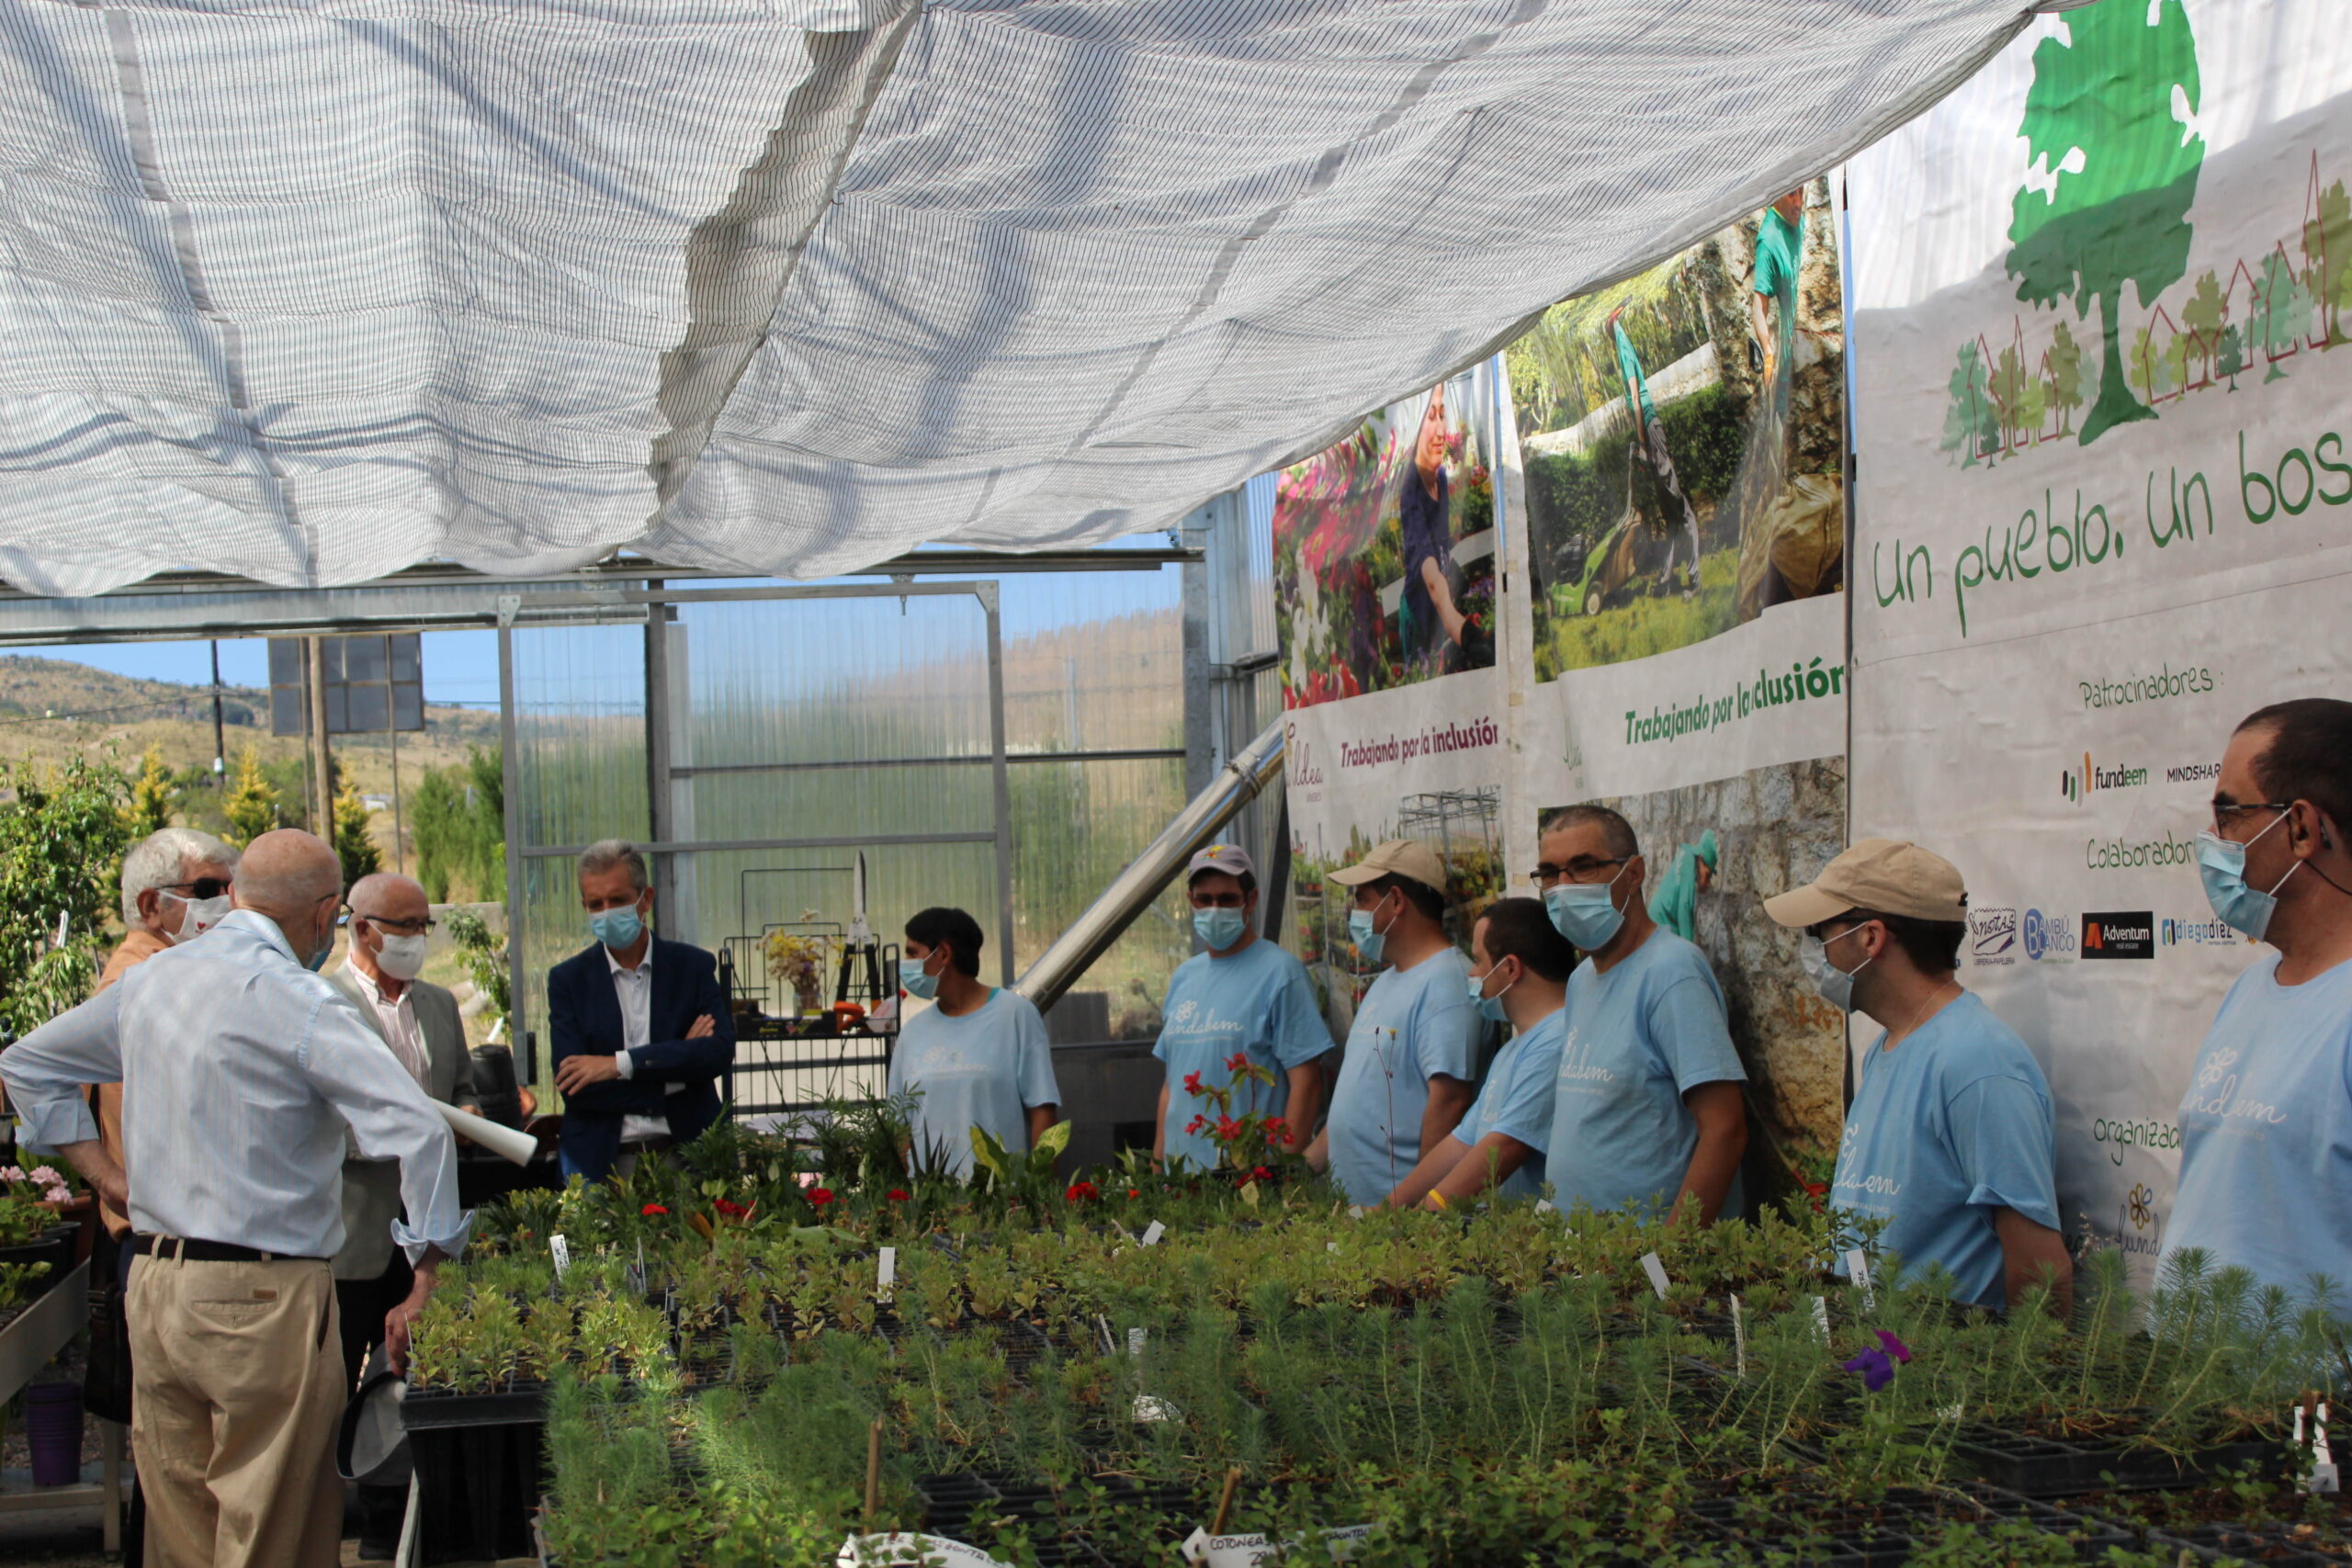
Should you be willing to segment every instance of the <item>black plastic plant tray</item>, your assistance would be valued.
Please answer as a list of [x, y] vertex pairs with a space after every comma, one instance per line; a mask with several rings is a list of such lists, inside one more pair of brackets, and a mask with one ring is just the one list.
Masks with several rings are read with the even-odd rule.
[[403, 1425], [411, 1431], [465, 1427], [524, 1424], [544, 1425], [547, 1417], [547, 1393], [544, 1383], [504, 1391], [460, 1393], [409, 1393], [401, 1404]]
[[1767, 1523], [1743, 1517], [1736, 1499], [1702, 1499], [1687, 1510], [1705, 1532], [1728, 1544], [1782, 1548], [1804, 1541], [1803, 1561], [1830, 1568], [1872, 1568], [1903, 1563], [1952, 1524], [1988, 1524], [1999, 1519], [2020, 1518], [2044, 1535], [2074, 1538], [2078, 1554], [2087, 1561], [2104, 1556], [2109, 1546], [2131, 1546], [2134, 1537], [2107, 1521], [2085, 1517], [2018, 1495], [1985, 1485], [1964, 1483], [1936, 1494], [1898, 1488], [1874, 1505], [1846, 1507], [1817, 1498], [1825, 1506], [1808, 1509], [1802, 1494], [1781, 1493], [1766, 1498]]
[[2256, 1564], [2284, 1564], [2295, 1568], [2331, 1568], [2352, 1561], [2352, 1544], [2297, 1541], [2290, 1533], [2293, 1527], [2282, 1524], [2219, 1523], [2170, 1531], [2150, 1531], [2146, 1539], [2151, 1548], [2162, 1548], [2165, 1555], [2185, 1551], [2202, 1562], [2239, 1562]]
[[2177, 1456], [2157, 1449], [2076, 1442], [2036, 1437], [1973, 1422], [1961, 1427], [1952, 1443], [1953, 1459], [1991, 1484], [2028, 1497], [2058, 1497], [2113, 1489], [2145, 1490], [2188, 1486], [2248, 1464], [2275, 1465], [2278, 1450], [2267, 1442], [2240, 1442]]

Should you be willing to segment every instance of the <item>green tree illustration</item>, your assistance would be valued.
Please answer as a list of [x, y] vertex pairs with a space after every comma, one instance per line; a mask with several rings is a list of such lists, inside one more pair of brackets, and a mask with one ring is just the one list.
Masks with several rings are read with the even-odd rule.
[[[2230, 313], [2215, 271], [2209, 269], [2198, 277], [2192, 296], [2182, 307], [2181, 321], [2185, 331], [2177, 341], [2181, 350], [2181, 384], [2186, 387], [2200, 374], [2207, 382], [2214, 378], [2222, 329]], [[2193, 367], [2188, 362], [2193, 353], [2199, 363]]]
[[2125, 284], [2133, 285], [2143, 310], [2184, 274], [2192, 231], [2188, 220], [2205, 150], [2202, 136], [2186, 135], [2176, 105], [2196, 113], [2201, 90], [2195, 40], [2181, 0], [2088, 6], [2065, 17], [2067, 38], [2047, 37], [2034, 50], [2034, 74], [2020, 130], [2039, 167], [2046, 168], [2055, 186], [2048, 196], [2028, 185], [2013, 197], [2007, 272], [2020, 280], [2017, 298], [2041, 306], [2070, 299], [2082, 318], [2097, 304], [2102, 318], [2103, 359], [2098, 396], [2082, 425], [2080, 441], [2087, 445], [2116, 424], [2155, 417], [2154, 411], [2132, 398], [2120, 365], [2119, 317]]
[[2236, 389], [2234, 378], [2247, 368], [2244, 338], [2238, 324], [2231, 323], [2222, 333], [2218, 363], [2218, 373], [2229, 380], [2228, 390], [2233, 393]]
[[2162, 394], [2162, 360], [2153, 345], [2151, 329], [2143, 326], [2137, 331], [2128, 363], [2127, 378], [2129, 386], [2138, 391], [2143, 398], [2153, 400]]
[[2347, 198], [2345, 184], [2340, 179], [2320, 194], [2317, 215], [2305, 222], [2302, 243], [2310, 286], [2324, 311], [2327, 328], [2324, 343], [2330, 347], [2347, 341], [2340, 327], [2340, 312], [2352, 303], [2352, 198]]
[[2041, 379], [2027, 369], [2020, 349], [2011, 345], [2001, 350], [1991, 380], [1991, 390], [2005, 446], [2012, 448], [2027, 445], [2038, 431], [2045, 407]]
[[1962, 453], [1961, 468], [1977, 466], [1980, 457], [1998, 448], [2000, 441], [2000, 423], [1991, 397], [1986, 368], [1974, 340], [1962, 344], [1948, 386], [1950, 399], [1940, 451]]
[[2311, 318], [2311, 300], [2286, 257], [2275, 248], [2265, 260], [2259, 296], [2250, 318], [2251, 330], [2260, 336], [2268, 367], [2263, 380], [2266, 384], [2287, 376], [2278, 362], [2297, 352], [2300, 339]]
[[2060, 435], [2073, 433], [2073, 412], [2085, 402], [2080, 348], [2063, 319], [2058, 320], [2048, 356], [2051, 382], [2050, 401], [2060, 412]]

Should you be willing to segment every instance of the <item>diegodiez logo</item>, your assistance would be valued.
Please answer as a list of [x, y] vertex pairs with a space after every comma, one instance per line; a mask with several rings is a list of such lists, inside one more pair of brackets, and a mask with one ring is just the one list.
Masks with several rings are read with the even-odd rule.
[[2250, 943], [2254, 939], [2243, 937], [2224, 922], [2218, 919], [2184, 919], [2166, 918], [2161, 922], [2160, 939], [2163, 945], [2229, 945], [2243, 942]]
[[2088, 912], [2082, 917], [2081, 957], [2086, 960], [2152, 959], [2156, 946], [2154, 919], [2151, 911]]
[[2144, 767], [2101, 768], [2096, 765], [2090, 753], [2085, 752], [2080, 766], [2064, 770], [2062, 774], [2062, 795], [2066, 799], [2078, 802], [2098, 791], [2143, 786], [2149, 782], [2150, 771]]
[[2077, 955], [2077, 940], [2066, 918], [2060, 914], [2046, 914], [2038, 908], [2028, 908], [2021, 923], [2021, 939], [2027, 957], [2033, 962], [2068, 962]]

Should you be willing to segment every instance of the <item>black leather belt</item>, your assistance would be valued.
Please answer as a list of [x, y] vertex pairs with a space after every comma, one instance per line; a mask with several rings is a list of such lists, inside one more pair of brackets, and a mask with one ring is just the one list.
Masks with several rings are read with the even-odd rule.
[[239, 1245], [205, 1240], [163, 1236], [143, 1233], [135, 1235], [132, 1243], [134, 1253], [143, 1256], [175, 1257], [187, 1261], [220, 1262], [266, 1262], [280, 1261], [320, 1262], [327, 1260], [311, 1257], [272, 1253]]

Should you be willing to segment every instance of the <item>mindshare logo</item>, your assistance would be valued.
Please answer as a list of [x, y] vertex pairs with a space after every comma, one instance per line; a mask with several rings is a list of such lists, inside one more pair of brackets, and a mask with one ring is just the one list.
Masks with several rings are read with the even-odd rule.
[[2069, 767], [2062, 772], [2062, 794], [2066, 799], [2079, 801], [2098, 791], [2143, 786], [2149, 782], [2150, 772], [2146, 767], [2130, 766], [2101, 768], [2096, 764], [2090, 753], [2086, 751], [2078, 767]]
[[2047, 913], [2035, 907], [2026, 910], [2020, 925], [2022, 945], [2027, 958], [2034, 962], [2072, 962], [2078, 954], [2078, 942], [2068, 917], [2063, 914]]
[[1967, 911], [1973, 962], [1981, 965], [2005, 965], [2016, 964], [2018, 929], [2018, 911], [2013, 908], [1975, 908]]

